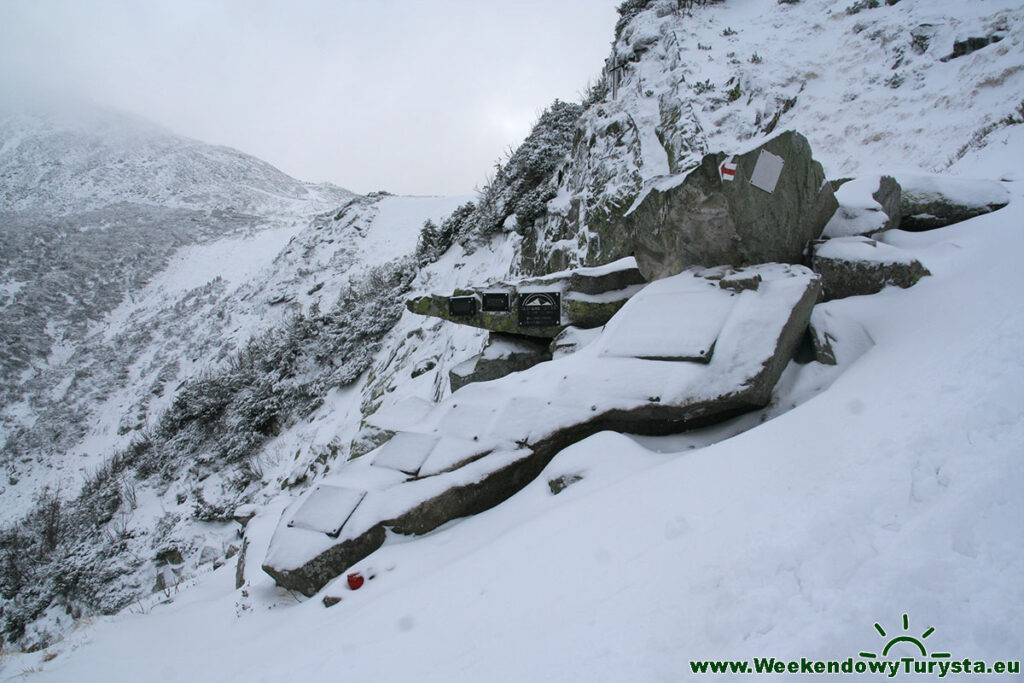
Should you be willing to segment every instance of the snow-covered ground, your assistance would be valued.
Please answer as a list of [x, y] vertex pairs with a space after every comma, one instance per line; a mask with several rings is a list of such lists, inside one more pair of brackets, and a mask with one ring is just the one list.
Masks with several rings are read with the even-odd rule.
[[[478, 352], [484, 333], [405, 314], [372, 369], [353, 386], [332, 392], [315, 414], [267, 443], [256, 517], [248, 524], [244, 587], [235, 589], [234, 561], [144, 599], [117, 616], [82, 619], [63, 639], [36, 653], [3, 655], [0, 677], [47, 681], [522, 681], [673, 681], [695, 678], [690, 661], [763, 658], [856, 661], [886, 645], [875, 624], [890, 634], [928, 634], [927, 651], [991, 662], [1024, 659], [1024, 549], [1024, 460], [1024, 302], [1015, 278], [1024, 240], [1019, 224], [1024, 126], [1004, 123], [1020, 102], [1022, 13], [1012, 0], [902, 2], [852, 14], [842, 10], [853, 2], [738, 0], [697, 10], [675, 36], [679, 61], [659, 64], [667, 39], [641, 57], [615, 108], [632, 111], [641, 130], [644, 179], [667, 171], [664, 149], [652, 130], [661, 117], [656, 96], [691, 98], [695, 83], [715, 84], [718, 94], [694, 100], [704, 146], [744, 147], [786, 98], [799, 97], [778, 125], [803, 131], [830, 174], [939, 171], [965, 178], [1002, 180], [1013, 201], [1005, 210], [927, 233], [891, 232], [874, 238], [919, 260], [932, 274], [911, 288], [824, 303], [816, 310], [839, 330], [839, 368], [791, 364], [764, 421], [758, 413], [706, 431], [660, 438], [601, 433], [562, 451], [533, 483], [496, 508], [418, 538], [391, 537], [384, 547], [352, 569], [372, 578], [356, 592], [340, 577], [310, 600], [281, 590], [259, 568], [282, 512], [302, 491], [281, 489], [293, 471], [316, 480], [316, 457], [356, 436], [370, 395], [384, 408], [435, 401], [445, 393], [446, 370]], [[251, 331], [268, 301], [285, 294], [301, 307], [336, 296], [357, 254], [370, 266], [410, 251], [424, 218], [438, 220], [463, 200], [388, 198], [352, 211], [353, 223], [269, 233], [245, 269], [218, 262], [215, 242], [201, 272], [175, 265], [150, 285], [178, 295], [220, 274], [234, 292], [249, 286], [256, 297], [225, 329]], [[455, 248], [420, 275], [415, 287], [439, 292], [505, 275], [514, 258], [515, 239], [498, 238], [468, 256]], [[940, 61], [954, 39], [993, 31], [1007, 34], [1001, 42], [956, 60]], [[909, 30], [930, 25], [926, 49], [912, 51]], [[144, 494], [139, 516], [157, 517], [165, 502]], [[207, 537], [234, 543], [230, 527], [210, 527]], [[635, 32], [660, 30], [653, 14], [639, 18]], [[332, 242], [348, 226], [360, 226], [360, 240]], [[437, 367], [416, 378], [408, 371], [429, 359]], [[560, 478], [570, 486], [554, 496], [547, 481]], [[724, 94], [737, 82], [744, 96], [729, 103]], [[325, 609], [322, 596], [343, 598]], [[794, 36], [809, 37], [796, 52]]]
[[[821, 394], [766, 423], [713, 445], [670, 453], [673, 441], [600, 433], [561, 452], [537, 480], [498, 508], [408, 542], [393, 542], [353, 569], [375, 577], [353, 592], [341, 577], [320, 593], [343, 598], [329, 609], [276, 588], [258, 566], [285, 500], [264, 507], [250, 524], [245, 589], [235, 590], [231, 564], [179, 588], [168, 601], [161, 592], [120, 616], [93, 620], [47, 651], [6, 657], [2, 667], [7, 677], [33, 670], [32, 681], [224, 681], [681, 680], [691, 676], [690, 660], [766, 658], [844, 660], [885, 645], [872, 624], [898, 630], [904, 613], [914, 635], [934, 626], [927, 645], [961, 660], [1019, 660], [1023, 652], [1024, 554], [1019, 542], [1023, 518], [1024, 364], [1020, 353], [1024, 307], [1015, 279], [1024, 239], [1014, 215], [1024, 191], [1007, 182], [1014, 203], [1002, 211], [929, 233], [891, 232], [885, 239], [918, 257], [934, 274], [911, 288], [826, 303], [832, 317], [860, 322], [876, 343]], [[568, 473], [584, 477], [554, 497], [546, 481]]]

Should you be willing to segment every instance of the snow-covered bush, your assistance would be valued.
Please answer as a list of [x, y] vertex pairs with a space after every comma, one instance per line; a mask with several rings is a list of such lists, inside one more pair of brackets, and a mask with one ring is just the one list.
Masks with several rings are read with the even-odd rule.
[[509, 217], [515, 215], [517, 228], [527, 230], [536, 219], [544, 215], [546, 202], [554, 197], [553, 180], [559, 167], [565, 160], [572, 146], [576, 123], [583, 111], [583, 105], [556, 100], [540, 117], [529, 135], [503, 165], [498, 165], [495, 175], [482, 191], [474, 212], [464, 219], [459, 240], [464, 244], [501, 232]]
[[[260, 472], [252, 463], [261, 446], [284, 426], [309, 414], [319, 406], [330, 389], [354, 382], [370, 365], [383, 340], [402, 315], [404, 298], [418, 270], [414, 258], [402, 258], [371, 269], [347, 286], [327, 312], [314, 308], [253, 339], [218, 369], [185, 383], [151, 433], [145, 433], [88, 478], [77, 497], [63, 501], [58, 492], [45, 491], [28, 515], [0, 531], [0, 624], [7, 639], [21, 639], [26, 627], [57, 602], [80, 612], [114, 612], [135, 600], [141, 588], [135, 571], [147, 561], [129, 550], [133, 533], [128, 523], [135, 507], [134, 478], [154, 478], [157, 489], [188, 473], [198, 480], [217, 472], [235, 484], [217, 499], [197, 488], [191, 492], [194, 519], [223, 522], [243, 499], [243, 490]], [[173, 524], [146, 540], [154, 545], [173, 532]], [[473, 208], [458, 209], [464, 216]]]
[[438, 227], [431, 219], [425, 222], [421, 231], [416, 250], [416, 260], [421, 267], [435, 261], [451, 247], [456, 237], [464, 231], [464, 225], [468, 217], [472, 215], [476, 207], [473, 202], [468, 202], [454, 210]]

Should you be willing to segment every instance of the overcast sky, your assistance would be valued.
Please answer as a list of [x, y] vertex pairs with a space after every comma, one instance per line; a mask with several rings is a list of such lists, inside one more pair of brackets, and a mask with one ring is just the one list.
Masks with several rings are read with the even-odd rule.
[[332, 182], [358, 192], [382, 189], [405, 194], [467, 194], [481, 183], [507, 148], [519, 144], [542, 109], [554, 99], [578, 100], [589, 80], [596, 79], [609, 51], [619, 0], [56, 0], [0, 0], [0, 86], [29, 82], [137, 113], [184, 135], [246, 151], [303, 180]]

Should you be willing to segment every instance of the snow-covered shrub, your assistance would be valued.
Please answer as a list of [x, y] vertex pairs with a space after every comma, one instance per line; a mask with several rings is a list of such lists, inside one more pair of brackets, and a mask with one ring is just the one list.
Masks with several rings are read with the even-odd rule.
[[544, 206], [554, 195], [552, 182], [558, 168], [565, 160], [571, 148], [577, 122], [583, 111], [583, 105], [556, 100], [541, 116], [524, 142], [514, 151], [503, 165], [498, 165], [495, 175], [482, 191], [474, 212], [464, 219], [459, 240], [464, 244], [495, 234], [503, 229], [509, 217], [515, 215], [517, 229], [528, 230], [534, 221], [545, 213]]
[[463, 232], [466, 220], [476, 209], [474, 202], [468, 202], [456, 209], [437, 226], [432, 220], [427, 220], [424, 224], [418, 241], [415, 255], [417, 262], [421, 267], [435, 261], [451, 247], [454, 242], [456, 236]]

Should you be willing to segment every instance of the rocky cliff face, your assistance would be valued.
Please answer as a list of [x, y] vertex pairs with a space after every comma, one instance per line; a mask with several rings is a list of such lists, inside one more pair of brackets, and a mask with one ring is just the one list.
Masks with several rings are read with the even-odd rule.
[[[517, 226], [523, 236], [519, 271], [532, 274], [607, 262], [632, 253], [631, 238], [615, 228], [618, 219], [649, 189], [698, 167], [705, 153], [743, 153], [780, 130], [793, 129], [805, 136], [829, 179], [882, 167], [944, 171], [1007, 126], [1021, 122], [1019, 96], [999, 96], [1019, 87], [1021, 75], [1012, 52], [1021, 42], [1022, 20], [1009, 1], [972, 9], [955, 2], [852, 3], [840, 0], [680, 3], [675, 0], [623, 2], [622, 17], [599, 85], [594, 88], [576, 125], [572, 147], [563, 165], [548, 179], [552, 199], [543, 215], [530, 226]], [[1008, 37], [963, 57], [949, 58], [962, 34]], [[943, 116], [893, 120], [883, 112], [910, 108], [924, 113], [941, 109]]]

